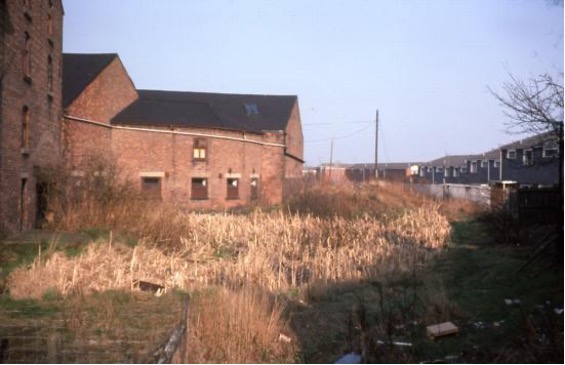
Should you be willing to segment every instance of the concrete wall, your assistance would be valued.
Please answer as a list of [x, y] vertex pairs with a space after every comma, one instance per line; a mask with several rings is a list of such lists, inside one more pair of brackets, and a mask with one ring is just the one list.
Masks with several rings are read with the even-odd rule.
[[483, 185], [446, 184], [411, 184], [411, 186], [415, 191], [433, 196], [440, 199], [447, 199], [452, 198], [469, 200], [490, 206], [491, 200], [491, 187]]

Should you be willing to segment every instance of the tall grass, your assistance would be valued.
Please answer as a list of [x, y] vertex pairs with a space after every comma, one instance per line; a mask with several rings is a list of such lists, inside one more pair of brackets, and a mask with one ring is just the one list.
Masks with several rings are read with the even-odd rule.
[[118, 242], [96, 242], [89, 245], [85, 252], [77, 257], [68, 257], [61, 253], [57, 253], [46, 259], [36, 261], [30, 268], [18, 268], [12, 274], [8, 283], [13, 296], [41, 296], [41, 291], [53, 288], [65, 294], [80, 288], [99, 291], [106, 289], [129, 288], [133, 279], [152, 280], [170, 286], [188, 290], [211, 284], [243, 285], [251, 283], [275, 292], [286, 291], [290, 288], [319, 282], [328, 283], [376, 278], [392, 273], [407, 273], [434, 256], [438, 249], [446, 246], [449, 235], [449, 224], [438, 212], [438, 206], [430, 205], [417, 209], [407, 211], [395, 219], [380, 221], [368, 216], [355, 219], [334, 218], [324, 219], [316, 217], [257, 211], [247, 216], [239, 215], [182, 213], [164, 209], [146, 213], [145, 223], [140, 229], [141, 243], [133, 248]]
[[[51, 206], [56, 218], [51, 228], [66, 230], [99, 229], [115, 233], [88, 244], [81, 254], [71, 257], [55, 250], [41, 255], [29, 266], [15, 269], [8, 278], [7, 285], [13, 298], [40, 298], [48, 292], [58, 292], [64, 296], [83, 295], [110, 290], [132, 290], [134, 280], [143, 280], [176, 289], [198, 293], [194, 302], [196, 308], [190, 319], [191, 341], [199, 350], [190, 350], [188, 362], [291, 362], [296, 349], [277, 337], [286, 331], [282, 314], [285, 306], [273, 299], [293, 293], [315, 293], [317, 287], [326, 287], [343, 282], [356, 283], [383, 279], [397, 275], [415, 275], [449, 243], [450, 225], [438, 202], [414, 195], [401, 186], [389, 185], [345, 186], [308, 190], [290, 202], [288, 208], [265, 211], [257, 209], [245, 214], [236, 215], [220, 212], [204, 214], [185, 212], [171, 205], [141, 200], [125, 181], [115, 177], [114, 173], [93, 175], [110, 179], [101, 185], [91, 182], [86, 184], [93, 188], [83, 191], [81, 199], [54, 199]], [[139, 242], [133, 247], [116, 238], [118, 232], [136, 236]]]
[[280, 301], [272, 299], [266, 292], [259, 289], [246, 286], [236, 291], [223, 287], [212, 287], [196, 293], [193, 297], [192, 302], [195, 308], [189, 320], [189, 350], [183, 362], [194, 363], [287, 363], [294, 362], [297, 349], [295, 340], [289, 337], [289, 330], [283, 317], [284, 306]]

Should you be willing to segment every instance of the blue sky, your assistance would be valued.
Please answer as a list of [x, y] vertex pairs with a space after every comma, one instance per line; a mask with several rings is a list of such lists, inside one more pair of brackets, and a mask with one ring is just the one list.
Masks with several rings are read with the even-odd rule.
[[501, 85], [513, 75], [524, 80], [547, 72], [563, 82], [563, 6], [545, 0], [419, 1], [237, 0], [161, 0], [66, 0], [64, 4], [64, 51], [75, 53], [118, 53], [138, 89], [152, 89], [264, 94], [290, 94], [298, 96], [305, 140], [305, 158], [308, 166], [330, 161], [330, 140], [334, 140], [333, 161], [345, 163], [374, 163], [375, 112], [379, 108], [379, 162], [414, 162], [427, 161], [446, 155], [481, 153], [518, 138], [505, 132], [503, 111], [487, 88], [502, 92]]

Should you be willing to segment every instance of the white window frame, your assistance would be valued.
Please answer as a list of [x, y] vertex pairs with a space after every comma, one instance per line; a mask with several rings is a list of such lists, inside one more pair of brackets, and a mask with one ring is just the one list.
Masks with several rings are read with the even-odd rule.
[[515, 149], [510, 149], [512, 150], [507, 150], [506, 154], [506, 158], [509, 159], [516, 159], [517, 153]]
[[534, 160], [534, 156], [533, 149], [524, 149], [523, 152], [522, 160], [524, 165], [526, 166], [530, 166], [533, 165]]

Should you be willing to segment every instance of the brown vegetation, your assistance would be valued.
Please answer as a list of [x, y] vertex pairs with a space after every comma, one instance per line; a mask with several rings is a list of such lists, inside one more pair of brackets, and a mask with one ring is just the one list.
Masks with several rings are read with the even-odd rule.
[[[116, 175], [98, 173], [106, 178], [102, 184], [89, 183], [80, 200], [55, 200], [51, 206], [56, 216], [54, 229], [97, 231], [100, 237], [86, 246], [79, 255], [70, 256], [54, 248], [40, 253], [31, 265], [14, 269], [7, 283], [12, 298], [41, 298], [51, 291], [72, 298], [78, 295], [85, 298], [110, 290], [133, 290], [133, 280], [143, 280], [165, 286], [170, 290], [190, 291], [193, 296], [190, 324], [190, 346], [198, 344], [189, 355], [189, 362], [289, 362], [297, 356], [298, 345], [292, 332], [298, 329], [286, 326], [285, 304], [289, 298], [305, 303], [340, 283], [386, 282], [389, 278], [417, 277], [429, 260], [437, 255], [449, 242], [450, 226], [439, 203], [411, 194], [403, 188], [395, 185], [330, 188], [308, 191], [293, 201], [288, 210], [254, 210], [246, 214], [211, 213], [205, 214], [183, 212], [172, 206], [138, 199]], [[133, 246], [126, 237], [137, 236], [137, 243]], [[279, 340], [283, 333], [292, 343]], [[333, 213], [324, 215], [324, 206]]]

